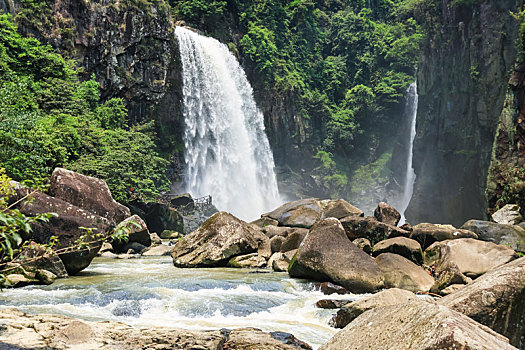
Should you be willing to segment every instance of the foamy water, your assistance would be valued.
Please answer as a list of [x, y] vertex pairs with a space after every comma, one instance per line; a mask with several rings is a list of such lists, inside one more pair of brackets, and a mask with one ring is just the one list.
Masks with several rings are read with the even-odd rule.
[[354, 300], [360, 297], [356, 295], [337, 296], [327, 296], [316, 290], [311, 282], [290, 279], [286, 273], [258, 273], [245, 269], [218, 268], [214, 269], [179, 269], [174, 267], [169, 256], [129, 260], [111, 260], [98, 258], [79, 276], [60, 280], [49, 286], [30, 286], [14, 290], [6, 290], [0, 294], [0, 306], [14, 306], [31, 313], [56, 313], [91, 321], [112, 320], [143, 327], [169, 327], [196, 330], [209, 330], [225, 328], [255, 327], [267, 331], [281, 331], [291, 333], [316, 348], [333, 336], [338, 331], [327, 324], [335, 311], [315, 308], [316, 301], [329, 298]]

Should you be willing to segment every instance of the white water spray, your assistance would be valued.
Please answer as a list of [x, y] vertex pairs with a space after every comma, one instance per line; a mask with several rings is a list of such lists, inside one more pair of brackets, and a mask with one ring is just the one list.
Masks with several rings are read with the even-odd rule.
[[185, 28], [177, 27], [175, 31], [179, 44], [182, 62], [184, 115], [186, 128], [184, 134], [186, 171], [185, 176], [187, 191], [196, 197], [212, 195], [213, 203], [221, 210], [226, 210], [243, 219], [250, 220], [281, 204], [274, 169], [274, 162], [269, 143], [264, 130], [264, 119], [253, 98], [253, 91], [241, 66], [225, 45], [212, 38], [205, 37]]
[[413, 166], [413, 144], [416, 133], [416, 124], [418, 101], [417, 86], [417, 82], [413, 82], [409, 87], [407, 92], [408, 96], [406, 107], [406, 115], [410, 116], [410, 141], [408, 149], [406, 173], [400, 207], [401, 218], [399, 225], [406, 223], [405, 212], [411, 200], [416, 176]]

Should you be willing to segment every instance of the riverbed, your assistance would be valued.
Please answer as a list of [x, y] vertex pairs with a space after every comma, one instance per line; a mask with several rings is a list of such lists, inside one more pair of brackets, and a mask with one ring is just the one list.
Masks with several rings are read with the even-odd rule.
[[263, 270], [257, 271], [245, 269], [219, 268], [181, 269], [173, 267], [171, 257], [150, 257], [136, 259], [122, 260], [96, 258], [89, 267], [78, 276], [60, 279], [50, 286], [32, 286], [0, 292], [0, 307], [13, 306], [30, 313], [54, 313], [91, 321], [118, 321], [141, 327], [169, 327], [196, 330], [210, 330], [226, 328], [254, 327], [267, 331], [281, 331], [291, 333], [309, 344], [315, 349], [332, 337], [338, 330], [327, 325], [334, 311], [315, 308], [316, 300], [329, 298], [355, 300], [362, 295], [326, 296], [316, 289], [313, 283], [303, 280], [292, 279], [285, 273], [277, 273]]

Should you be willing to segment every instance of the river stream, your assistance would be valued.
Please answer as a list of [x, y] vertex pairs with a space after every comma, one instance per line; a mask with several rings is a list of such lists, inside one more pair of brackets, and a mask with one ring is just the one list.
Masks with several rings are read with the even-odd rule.
[[13, 306], [30, 313], [53, 313], [93, 321], [111, 320], [144, 327], [169, 327], [196, 330], [209, 330], [225, 328], [254, 327], [267, 331], [280, 331], [292, 333], [298, 338], [308, 343], [315, 349], [332, 337], [338, 331], [327, 324], [335, 310], [323, 310], [315, 307], [316, 300], [329, 298], [354, 300], [361, 296], [351, 295], [339, 295], [327, 296], [318, 291], [311, 282], [289, 278], [286, 273], [265, 272], [261, 273], [246, 269], [219, 268], [183, 269], [175, 268], [170, 257], [151, 257], [137, 259], [119, 260], [96, 258], [91, 265], [78, 276], [60, 279], [50, 286], [32, 286], [0, 292], [0, 307]]

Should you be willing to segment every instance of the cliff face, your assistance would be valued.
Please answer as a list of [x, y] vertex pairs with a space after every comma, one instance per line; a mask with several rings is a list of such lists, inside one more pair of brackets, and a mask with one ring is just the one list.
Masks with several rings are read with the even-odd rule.
[[497, 134], [495, 139], [491, 165], [489, 169], [486, 194], [489, 214], [509, 203], [518, 203], [521, 208], [525, 209], [525, 98], [525, 63], [519, 61], [516, 65], [509, 81], [507, 94], [502, 112], [499, 121]]
[[111, 2], [104, 0], [78, 1], [74, 0], [36, 0], [29, 2], [18, 0], [0, 0], [0, 7], [15, 13], [20, 31], [50, 44], [64, 55], [76, 59], [80, 68], [81, 78], [88, 79], [93, 73], [101, 86], [103, 99], [118, 97], [123, 98], [129, 111], [130, 123], [143, 122], [154, 120], [163, 151], [176, 157], [183, 129], [181, 117], [181, 88], [180, 61], [169, 9], [164, 1], [143, 2], [138, 0]]
[[506, 92], [508, 77], [516, 55], [515, 41], [518, 36], [518, 24], [510, 12], [516, 12], [519, 5], [516, 0], [488, 0], [465, 4], [447, 0], [438, 1], [434, 0], [427, 13], [428, 36], [424, 46], [418, 73], [419, 103], [416, 140], [414, 146], [414, 166], [417, 176], [413, 199], [406, 213], [409, 221], [450, 222], [458, 225], [471, 218], [483, 217], [485, 204], [484, 195], [485, 181], [490, 161], [493, 141]]

